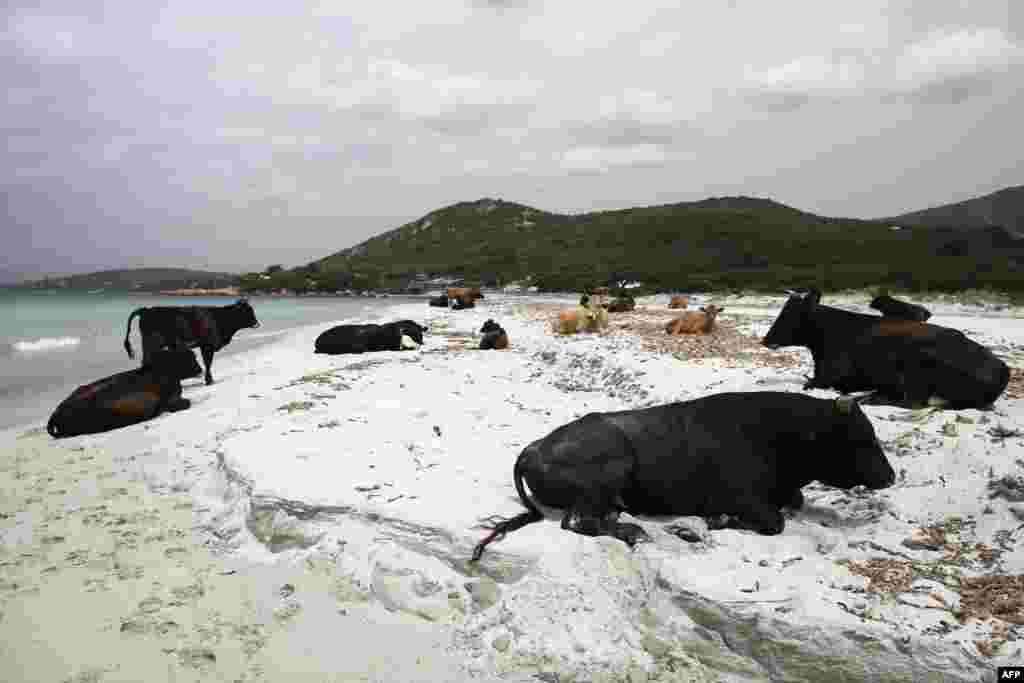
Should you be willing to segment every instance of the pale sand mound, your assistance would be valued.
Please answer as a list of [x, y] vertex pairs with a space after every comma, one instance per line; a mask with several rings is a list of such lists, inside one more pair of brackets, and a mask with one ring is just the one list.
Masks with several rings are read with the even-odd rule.
[[119, 461], [100, 449], [65, 446], [34, 430], [0, 453], [0, 679], [6, 683], [43, 682], [282, 681], [455, 681], [461, 678], [443, 654], [447, 634], [411, 616], [389, 612], [334, 573], [333, 558], [312, 556], [296, 566], [249, 565], [237, 560], [230, 565], [217, 559], [192, 536], [193, 504], [189, 495], [155, 495], [132, 476], [134, 458]]

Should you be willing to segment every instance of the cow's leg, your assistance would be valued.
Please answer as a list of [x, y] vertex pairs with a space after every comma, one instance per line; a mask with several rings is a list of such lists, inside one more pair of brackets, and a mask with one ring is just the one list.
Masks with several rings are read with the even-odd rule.
[[148, 365], [151, 361], [153, 352], [161, 349], [165, 342], [163, 336], [158, 333], [151, 333], [142, 337], [142, 358], [141, 363], [143, 366]]
[[631, 547], [640, 542], [650, 540], [648, 535], [639, 525], [617, 521], [618, 514], [611, 502], [613, 497], [599, 494], [588, 494], [579, 499], [567, 509], [561, 523], [562, 528], [587, 536], [609, 536], [619, 539]]
[[[781, 512], [779, 504], [766, 502], [755, 498], [748, 497], [736, 502], [729, 513], [705, 517], [709, 530], [716, 530], [728, 528], [736, 529], [751, 530], [761, 534], [774, 535], [781, 533], [784, 528], [785, 520]], [[802, 504], [802, 492], [799, 497]]]
[[177, 396], [167, 401], [164, 409], [168, 412], [176, 412], [190, 408], [191, 401], [180, 396]]
[[785, 524], [785, 520], [778, 505], [753, 498], [749, 498], [740, 502], [735, 509], [735, 513], [730, 525], [734, 528], [752, 530], [765, 535], [776, 535], [783, 531]]
[[205, 368], [205, 375], [204, 377], [206, 385], [210, 385], [214, 382], [211, 371], [212, 362], [214, 354], [214, 348], [207, 346], [201, 346], [201, 353]]

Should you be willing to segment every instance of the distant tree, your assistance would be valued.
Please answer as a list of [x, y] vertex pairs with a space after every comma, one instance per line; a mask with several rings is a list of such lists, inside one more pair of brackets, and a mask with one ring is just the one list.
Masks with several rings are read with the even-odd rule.
[[265, 273], [270, 275], [282, 272], [284, 267], [280, 264], [274, 264], [276, 265], [271, 265], [266, 268]]

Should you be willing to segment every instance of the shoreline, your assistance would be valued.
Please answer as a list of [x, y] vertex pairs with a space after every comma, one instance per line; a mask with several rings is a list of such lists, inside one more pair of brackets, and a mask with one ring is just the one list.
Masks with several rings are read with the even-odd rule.
[[[958, 414], [980, 421], [979, 410], [942, 414], [914, 423], [923, 431], [901, 447], [907, 410], [871, 409], [877, 431], [910, 473], [899, 489], [866, 498], [808, 486], [812, 515], [790, 522], [780, 538], [723, 530], [693, 546], [674, 538], [662, 521], [642, 519], [656, 541], [630, 553], [614, 540], [572, 536], [553, 523], [534, 525], [492, 545], [478, 567], [465, 564], [483, 516], [520, 511], [508, 475], [514, 455], [528, 441], [584, 412], [617, 409], [731, 390], [795, 390], [809, 359], [801, 352], [763, 354], [763, 358], [792, 358], [789, 367], [759, 367], [757, 354], [741, 362], [721, 358], [718, 346], [685, 340], [688, 358], [643, 350], [644, 319], [667, 315], [655, 296], [608, 334], [553, 337], [543, 323], [545, 304], [574, 305], [572, 298], [496, 294], [459, 313], [411, 302], [382, 308], [373, 318], [426, 320], [431, 329], [420, 350], [328, 357], [312, 354], [312, 339], [333, 322], [307, 324], [256, 348], [224, 357], [216, 385], [185, 382], [191, 409], [105, 434], [54, 441], [23, 426], [0, 431], [0, 477], [5, 491], [0, 552], [0, 633], [12, 639], [0, 660], [18, 662], [31, 677], [4, 680], [248, 680], [513, 681], [576, 676], [578, 680], [704, 681], [738, 668], [749, 681], [768, 675], [767, 664], [692, 631], [701, 609], [739, 628], [763, 602], [761, 628], [779, 629], [772, 637], [793, 640], [805, 624], [841, 632], [867, 633], [888, 647], [888, 630], [826, 605], [866, 603], [890, 621], [914, 616], [925, 631], [948, 613], [879, 604], [864, 589], [868, 582], [834, 562], [871, 556], [869, 542], [914, 555], [898, 543], [911, 521], [967, 511], [978, 479], [970, 460], [1002, 473], [1013, 466], [1006, 444], [990, 446], [982, 425], [961, 423], [962, 440], [942, 442], [944, 423]], [[750, 346], [783, 297], [725, 300], [722, 343]], [[950, 650], [910, 628], [912, 662], [947, 661], [953, 680], [972, 680]], [[494, 318], [508, 330], [512, 346], [507, 352], [468, 351], [484, 318]], [[1007, 314], [999, 324], [973, 314], [968, 327], [1011, 339], [1014, 355], [1024, 347], [1024, 324]], [[988, 543], [1014, 513], [997, 498], [993, 515], [978, 515], [970, 537]], [[990, 624], [961, 629], [957, 636], [997, 643], [1012, 660], [1014, 643], [1000, 643]], [[1020, 401], [1002, 401], [989, 420], [1023, 426]], [[1024, 569], [1024, 551], [1000, 548], [1004, 571]], [[957, 489], [926, 481], [939, 462]], [[962, 321], [953, 306], [935, 312], [939, 325]], [[57, 648], [75, 668], [61, 671], [47, 648]], [[761, 587], [754, 597], [739, 590], [757, 580]], [[680, 612], [686, 590], [700, 599]], [[49, 646], [31, 640], [32, 629], [50, 639]], [[757, 628], [747, 639], [771, 643]], [[951, 590], [930, 588], [952, 601]]]

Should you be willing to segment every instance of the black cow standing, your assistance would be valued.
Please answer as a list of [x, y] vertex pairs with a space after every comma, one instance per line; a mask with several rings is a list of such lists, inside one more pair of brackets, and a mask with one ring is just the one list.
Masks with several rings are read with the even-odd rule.
[[879, 311], [886, 317], [925, 322], [932, 316], [931, 312], [923, 306], [913, 304], [896, 299], [886, 294], [881, 294], [873, 299], [868, 306]]
[[936, 398], [953, 409], [987, 407], [1001, 395], [1009, 381], [1009, 367], [987, 348], [968, 338], [961, 331], [921, 322], [854, 313], [820, 304], [821, 292], [811, 289], [806, 294], [792, 293], [762, 342], [765, 347], [804, 346], [811, 351], [814, 361], [814, 373], [803, 388], [833, 388], [842, 393], [873, 391], [876, 399], [914, 405]]
[[384, 324], [351, 324], [335, 326], [325, 331], [318, 336], [314, 343], [315, 352], [331, 355], [392, 350], [396, 351], [411, 348], [403, 339], [407, 338], [419, 345], [423, 345], [423, 334], [428, 328], [410, 320], [403, 320]]
[[205, 368], [205, 383], [209, 385], [213, 383], [211, 368], [214, 353], [227, 345], [239, 329], [259, 327], [253, 308], [244, 297], [233, 304], [219, 307], [195, 306], [177, 306], [143, 307], [135, 310], [129, 315], [124, 346], [130, 358], [135, 358], [129, 341], [133, 317], [139, 316], [139, 328], [142, 338], [143, 354], [142, 363], [146, 363], [154, 351], [163, 348], [200, 348]]
[[[562, 528], [590, 536], [610, 535], [631, 545], [648, 537], [639, 525], [617, 522], [619, 511], [650, 515], [732, 516], [731, 526], [769, 535], [781, 533], [786, 526], [781, 507], [803, 507], [802, 487], [814, 480], [846, 490], [860, 484], [875, 490], [893, 485], [896, 476], [878, 442], [870, 421], [852, 399], [825, 400], [788, 392], [741, 392], [720, 394], [645, 409], [587, 414], [525, 447], [513, 468], [514, 485], [527, 512], [490, 526], [492, 532], [474, 548], [473, 561], [478, 560], [488, 544], [508, 533], [545, 517], [536, 503], [563, 509]], [[528, 484], [532, 497], [523, 488]]]
[[154, 350], [142, 367], [110, 376], [87, 385], [80, 386], [58, 406], [47, 423], [47, 432], [55, 438], [101, 432], [151, 419], [165, 411], [174, 412], [187, 409], [191, 401], [182, 398], [181, 380], [203, 374], [192, 350], [180, 348]]

